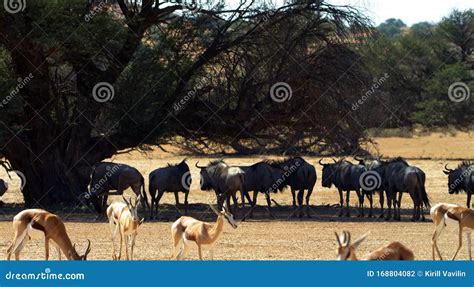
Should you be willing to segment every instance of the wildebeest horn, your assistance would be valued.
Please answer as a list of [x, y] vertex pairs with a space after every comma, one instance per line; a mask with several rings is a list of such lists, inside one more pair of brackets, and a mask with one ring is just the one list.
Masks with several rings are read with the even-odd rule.
[[323, 163], [322, 164], [322, 159], [320, 159], [319, 162], [319, 164], [323, 166], [328, 165]]
[[362, 161], [365, 159], [363, 158], [362, 158], [357, 155], [353, 157], [353, 158], [358, 161]]
[[453, 171], [453, 170], [448, 168], [448, 164], [445, 165], [445, 170], [449, 172]]
[[205, 166], [199, 166], [198, 164], [198, 160], [195, 164], [196, 167], [199, 168], [205, 168]]
[[337, 163], [336, 159], [332, 158], [332, 160], [335, 162], [333, 163]]

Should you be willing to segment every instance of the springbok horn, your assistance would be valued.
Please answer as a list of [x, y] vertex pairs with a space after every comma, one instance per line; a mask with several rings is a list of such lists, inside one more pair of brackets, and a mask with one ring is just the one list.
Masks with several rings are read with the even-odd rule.
[[342, 246], [339, 235], [338, 236], [337, 232], [334, 232], [338, 243], [339, 247], [343, 247]]
[[213, 212], [217, 215], [219, 215], [219, 211], [212, 205], [214, 204], [209, 204], [210, 207]]
[[88, 255], [91, 249], [91, 241], [89, 240], [87, 240], [88, 242], [87, 248], [86, 249], [84, 255]]
[[122, 195], [122, 197], [127, 206], [130, 206], [131, 205], [129, 201], [126, 199], [124, 195]]
[[344, 231], [346, 232], [347, 242], [349, 246], [351, 240], [351, 236], [349, 232], [348, 231]]
[[196, 167], [199, 168], [205, 168], [205, 166], [199, 166], [198, 163], [199, 162], [198, 160], [195, 164]]

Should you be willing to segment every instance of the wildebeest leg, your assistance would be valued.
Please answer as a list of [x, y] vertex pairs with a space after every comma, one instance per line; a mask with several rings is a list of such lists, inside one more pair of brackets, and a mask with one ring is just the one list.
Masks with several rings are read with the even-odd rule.
[[394, 203], [396, 203], [397, 215], [396, 220], [401, 221], [401, 204], [403, 193], [401, 190], [398, 195], [398, 200]]
[[185, 192], [185, 197], [184, 201], [185, 207], [185, 215], [188, 215], [188, 200], [189, 190], [188, 190], [186, 191]]
[[156, 204], [155, 202], [156, 190], [156, 189], [151, 187], [149, 188], [149, 192], [151, 199], [150, 215], [150, 219], [153, 219], [153, 214], [154, 208]]
[[387, 204], [387, 208], [388, 210], [387, 215], [385, 219], [386, 221], [390, 220], [392, 216], [391, 215], [393, 198], [392, 191], [387, 189], [386, 192]]
[[471, 198], [473, 191], [474, 190], [468, 190], [467, 193], [467, 207], [470, 208], [471, 208]]
[[306, 197], [306, 206], [307, 218], [311, 218], [310, 212], [310, 208], [309, 203], [310, 197], [313, 191], [313, 187], [310, 187], [308, 190]]
[[370, 208], [369, 212], [368, 217], [372, 217], [373, 215], [373, 193], [370, 191], [369, 190], [366, 194], [367, 199], [368, 198], [370, 206]]
[[410, 196], [413, 202], [413, 212], [412, 216], [411, 221], [415, 221], [419, 219], [418, 215], [419, 209], [419, 201], [416, 194], [409, 193]]
[[156, 199], [155, 200], [155, 219], [158, 215], [158, 211], [159, 203], [164, 193], [164, 191], [162, 191], [158, 190]]
[[[254, 191], [253, 194], [253, 200], [249, 200], [250, 204], [251, 204], [251, 208], [249, 216], [251, 218], [253, 218], [253, 212], [257, 202], [258, 195], [258, 191]], [[247, 193], [248, 195], [248, 192]]]
[[364, 211], [363, 207], [364, 201], [364, 191], [362, 190], [356, 190], [356, 194], [358, 198], [358, 213], [357, 217], [364, 217]]
[[350, 191], [348, 191], [350, 190], [346, 191], [346, 217], [350, 217]]
[[293, 202], [293, 212], [292, 217], [296, 217], [296, 211], [297, 207], [296, 202], [296, 190], [292, 187], [291, 186], [291, 190]]
[[271, 200], [269, 192], [267, 192], [269, 191], [265, 192], [265, 195], [267, 203], [269, 215], [271, 218], [275, 218], [273, 214], [272, 215], [271, 206]]
[[252, 200], [250, 196], [249, 191], [244, 191], [242, 197], [242, 202], [244, 206], [244, 201], [243, 197], [245, 196], [250, 205], [252, 206]]
[[340, 218], [343, 214], [344, 205], [343, 196], [343, 192], [342, 190], [338, 188], [338, 191], [340, 199], [340, 210], [338, 215]]
[[179, 196], [178, 192], [175, 191], [174, 193], [176, 205], [176, 208], [179, 216], [181, 214], [180, 211], [180, 207]]
[[297, 196], [298, 202], [298, 217], [303, 217], [302, 204], [303, 206], [304, 191], [305, 191], [304, 189], [300, 189]]
[[384, 193], [383, 195], [384, 191], [382, 190], [380, 190], [379, 193], [379, 201], [381, 209], [381, 213], [379, 217], [380, 218], [382, 218], [384, 215]]

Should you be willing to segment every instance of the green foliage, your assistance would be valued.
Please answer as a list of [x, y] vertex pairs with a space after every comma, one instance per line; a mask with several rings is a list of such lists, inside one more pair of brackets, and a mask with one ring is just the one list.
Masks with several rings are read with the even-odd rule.
[[389, 18], [391, 19], [387, 19], [384, 23], [382, 23], [377, 27], [380, 32], [385, 35], [385, 36], [390, 38], [400, 34], [402, 32], [402, 28], [406, 28], [406, 25], [402, 20], [393, 18]]

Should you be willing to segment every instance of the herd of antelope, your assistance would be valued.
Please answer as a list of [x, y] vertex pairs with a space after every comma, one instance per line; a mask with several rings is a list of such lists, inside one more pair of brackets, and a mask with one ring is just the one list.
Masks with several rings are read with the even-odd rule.
[[[214, 190], [218, 205], [209, 204], [217, 217], [214, 223], [204, 222], [188, 216], [188, 196], [192, 180], [189, 168], [185, 161], [155, 170], [149, 175], [149, 193], [151, 197], [151, 207], [148, 202], [143, 176], [134, 168], [124, 164], [102, 163], [93, 168], [87, 197], [101, 215], [106, 215], [110, 224], [113, 249], [111, 258], [120, 261], [124, 244], [126, 260], [132, 260], [136, 236], [144, 220], [139, 215], [138, 206], [150, 207], [150, 219], [156, 215], [160, 199], [165, 191], [175, 193], [177, 209], [179, 213], [179, 192], [185, 193], [185, 213], [171, 225], [172, 259], [184, 259], [191, 245], [195, 244], [202, 260], [202, 246], [210, 246], [210, 258], [213, 259], [213, 248], [227, 224], [236, 229], [239, 224], [234, 217], [238, 210], [238, 192], [240, 192], [243, 208], [247, 199], [251, 207], [240, 222], [251, 216], [255, 207], [258, 193], [263, 193], [267, 200], [269, 215], [273, 217], [270, 194], [290, 187], [293, 199], [294, 215], [310, 217], [309, 200], [316, 182], [316, 168], [300, 157], [279, 161], [263, 161], [250, 166], [230, 166], [222, 160], [213, 161], [205, 166], [194, 165], [200, 169], [201, 190]], [[369, 216], [372, 216], [372, 195], [378, 192], [381, 206], [380, 218], [391, 219], [392, 206], [395, 220], [400, 220], [400, 204], [403, 193], [408, 193], [414, 204], [412, 220], [424, 220], [423, 207], [431, 207], [425, 188], [425, 173], [400, 158], [387, 161], [371, 158], [367, 159], [355, 158], [359, 161], [357, 165], [343, 159], [329, 163], [318, 162], [323, 166], [322, 186], [328, 188], [335, 184], [340, 196], [340, 215], [349, 216], [349, 191], [355, 191], [359, 200], [359, 216], [364, 216], [364, 197], [368, 197], [370, 204]], [[445, 203], [439, 203], [430, 208], [430, 214], [435, 227], [432, 239], [432, 259], [443, 258], [436, 242], [446, 226], [452, 225], [458, 227], [458, 247], [452, 258], [454, 260], [462, 246], [464, 233], [466, 237], [469, 258], [471, 261], [471, 233], [474, 228], [474, 212], [469, 208], [471, 196], [474, 189], [474, 163], [464, 161], [455, 169], [445, 168], [444, 173], [448, 175], [448, 190], [450, 194], [466, 191], [468, 207]], [[38, 232], [45, 240], [45, 260], [49, 259], [49, 243], [57, 249], [59, 260], [62, 253], [68, 260], [86, 260], [91, 248], [89, 240], [81, 256], [68, 236], [65, 225], [58, 216], [42, 209], [28, 209], [20, 212], [13, 218], [14, 238], [7, 251], [7, 259], [10, 260], [12, 253], [18, 261], [21, 251], [29, 240]], [[392, 242], [360, 258], [364, 260], [412, 260], [416, 257], [410, 248], [399, 242]], [[341, 235], [336, 233], [338, 260], [358, 260], [355, 251], [367, 236], [367, 234], [351, 243], [351, 232], [343, 231]], [[108, 194], [122, 194], [122, 201], [115, 201], [106, 208]], [[123, 196], [124, 190], [130, 187], [137, 197], [128, 199]], [[118, 234], [120, 240], [118, 256], [116, 250], [116, 238]], [[384, 198], [387, 199], [387, 214], [383, 210]], [[343, 191], [346, 191], [346, 207], [343, 200]], [[302, 208], [305, 197], [306, 211]], [[254, 192], [252, 199], [249, 194], [250, 190]]]

